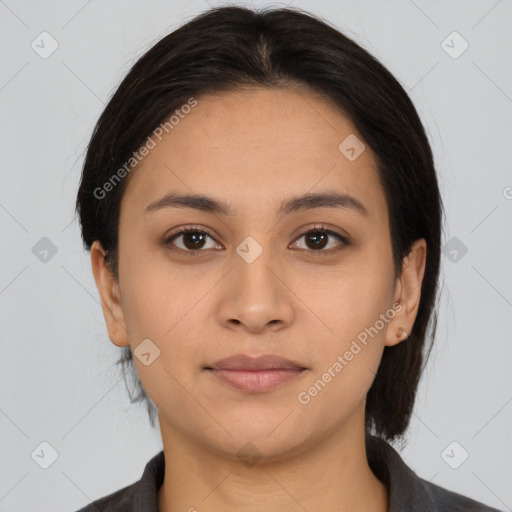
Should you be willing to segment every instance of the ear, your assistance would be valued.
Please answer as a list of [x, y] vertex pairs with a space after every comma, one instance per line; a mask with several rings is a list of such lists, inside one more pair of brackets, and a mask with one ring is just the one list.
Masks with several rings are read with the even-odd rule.
[[126, 329], [124, 316], [121, 304], [119, 286], [112, 273], [108, 267], [105, 258], [106, 253], [99, 241], [94, 241], [90, 249], [92, 270], [100, 296], [102, 308], [110, 340], [116, 345], [120, 347], [125, 346], [129, 346], [127, 329]]
[[415, 321], [420, 302], [421, 294], [421, 288], [425, 271], [427, 246], [424, 238], [415, 241], [408, 255], [404, 258], [402, 268], [401, 274], [396, 282], [394, 293], [394, 304], [400, 303], [401, 307], [394, 307], [396, 312], [394, 317], [388, 324], [385, 343], [386, 346], [393, 346], [405, 340], [411, 332]]

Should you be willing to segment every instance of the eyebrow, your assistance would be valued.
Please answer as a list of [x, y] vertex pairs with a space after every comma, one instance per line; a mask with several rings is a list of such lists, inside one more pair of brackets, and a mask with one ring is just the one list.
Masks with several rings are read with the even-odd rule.
[[[347, 194], [343, 194], [336, 191], [329, 191], [320, 193], [307, 193], [303, 195], [294, 197], [282, 202], [278, 212], [279, 217], [295, 212], [324, 207], [329, 208], [334, 208], [351, 209], [366, 217], [369, 216], [369, 211], [359, 200], [352, 196]], [[166, 208], [191, 208], [210, 213], [220, 214], [231, 217], [234, 213], [229, 204], [222, 200], [200, 194], [181, 194], [172, 192], [149, 204], [144, 210], [144, 214], [160, 210]]]

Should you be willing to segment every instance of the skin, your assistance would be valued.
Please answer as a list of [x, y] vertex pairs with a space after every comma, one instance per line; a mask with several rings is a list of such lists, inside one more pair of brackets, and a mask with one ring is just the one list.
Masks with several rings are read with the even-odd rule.
[[[107, 270], [101, 245], [96, 241], [91, 250], [91, 261], [111, 341], [119, 347], [130, 346], [133, 352], [143, 339], [151, 339], [161, 353], [148, 367], [134, 356], [137, 372], [146, 391], [157, 406], [166, 462], [165, 479], [159, 493], [159, 511], [246, 512], [387, 511], [387, 490], [368, 467], [364, 442], [364, 401], [378, 368], [384, 347], [398, 344], [400, 327], [410, 332], [417, 314], [427, 246], [423, 239], [416, 241], [398, 277], [394, 275], [385, 195], [377, 180], [375, 156], [368, 146], [356, 160], [350, 162], [337, 147], [350, 133], [361, 137], [350, 121], [327, 100], [301, 89], [253, 89], [198, 97], [198, 104], [149, 154], [131, 175], [121, 203], [119, 230], [119, 282]], [[301, 363], [308, 370], [274, 390], [262, 393], [247, 393], [230, 387], [203, 369], [217, 360], [236, 354], [276, 354]], [[398, 302], [403, 307], [306, 406], [298, 402], [298, 393], [308, 390], [349, 347], [354, 338]], [[281, 201], [308, 192], [321, 192], [328, 189], [350, 194], [362, 202], [368, 211], [367, 217], [350, 208], [321, 207], [277, 216]], [[225, 201], [235, 210], [231, 216], [185, 208], [167, 208], [144, 214], [144, 208], [170, 191], [205, 194]], [[191, 225], [208, 232], [198, 254], [187, 254], [194, 241], [185, 235], [164, 243], [179, 227]], [[349, 246], [331, 236], [319, 250], [304, 233], [322, 224], [349, 238]], [[264, 250], [251, 264], [238, 255], [235, 249], [250, 235]], [[243, 447], [252, 446], [259, 458], [253, 465], [237, 455]]]

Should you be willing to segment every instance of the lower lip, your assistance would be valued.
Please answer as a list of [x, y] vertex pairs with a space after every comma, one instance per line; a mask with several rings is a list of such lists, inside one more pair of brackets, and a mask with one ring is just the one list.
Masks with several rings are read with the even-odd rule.
[[238, 389], [249, 392], [263, 392], [271, 390], [284, 383], [302, 374], [304, 370], [286, 369], [260, 370], [236, 370], [214, 369], [208, 369], [208, 371], [223, 381]]

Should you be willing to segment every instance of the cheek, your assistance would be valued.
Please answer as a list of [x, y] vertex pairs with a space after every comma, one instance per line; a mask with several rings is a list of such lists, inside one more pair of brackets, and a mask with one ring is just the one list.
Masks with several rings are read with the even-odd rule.
[[[170, 266], [144, 264], [143, 258], [128, 260], [124, 268], [124, 275], [120, 275], [123, 285], [123, 310], [124, 318], [129, 334], [129, 341], [141, 380], [145, 388], [159, 390], [158, 382], [174, 383], [173, 376], [183, 383], [193, 378], [191, 364], [197, 360], [203, 340], [194, 326], [201, 325], [201, 317], [208, 313], [204, 310], [208, 303], [208, 290], [212, 287], [211, 278], [196, 278], [178, 272]], [[143, 351], [151, 353], [151, 359], [156, 354], [155, 362], [148, 366], [137, 360], [137, 354]]]
[[373, 348], [372, 350], [364, 349], [352, 356], [349, 361], [343, 350], [331, 355], [328, 362], [321, 370], [314, 372], [297, 394], [296, 399], [301, 411], [312, 421], [319, 419], [326, 425], [337, 424], [348, 419], [364, 400], [374, 380], [380, 359], [381, 353]]
[[314, 305], [314, 313], [322, 320], [319, 333], [315, 339], [314, 350], [317, 363], [313, 377], [328, 383], [333, 392], [349, 392], [362, 396], [366, 392], [375, 376], [382, 356], [385, 338], [389, 322], [394, 316], [394, 311], [390, 308], [392, 293], [388, 274], [373, 267], [362, 265], [356, 273], [355, 269], [330, 281], [328, 289], [321, 287], [313, 292], [309, 292], [308, 303]]
[[[344, 319], [338, 314], [338, 322], [335, 326], [336, 335], [326, 336], [319, 338], [314, 350], [316, 363], [311, 375], [301, 390], [302, 395], [297, 396], [298, 402], [302, 404], [314, 404], [310, 410], [319, 414], [332, 411], [328, 414], [346, 415], [362, 402], [374, 380], [380, 363], [384, 347], [383, 341], [387, 323], [377, 324], [382, 329], [375, 328], [375, 323], [379, 321], [380, 309], [374, 304], [370, 305], [366, 302], [363, 311], [357, 309], [357, 303], [352, 303], [350, 307], [346, 307], [343, 311]], [[331, 410], [334, 403], [340, 404], [336, 414]]]
[[172, 330], [180, 323], [200, 296], [201, 286], [196, 281], [192, 287], [190, 278], [177, 272], [176, 268], [166, 263], [164, 258], [154, 256], [162, 250], [155, 247], [152, 252], [139, 250], [127, 251], [120, 267], [120, 278], [122, 285], [122, 305], [124, 317], [127, 326], [133, 343], [137, 343], [139, 339], [148, 338], [163, 341], [172, 334]]
[[364, 329], [373, 325], [386, 310], [389, 306], [392, 295], [391, 281], [385, 270], [379, 271], [375, 266], [361, 264], [357, 266], [344, 267], [340, 270], [329, 270], [324, 277], [317, 271], [314, 278], [299, 277], [297, 283], [298, 294], [306, 307], [322, 323], [322, 329], [327, 337], [331, 336], [342, 345], [357, 335]]

